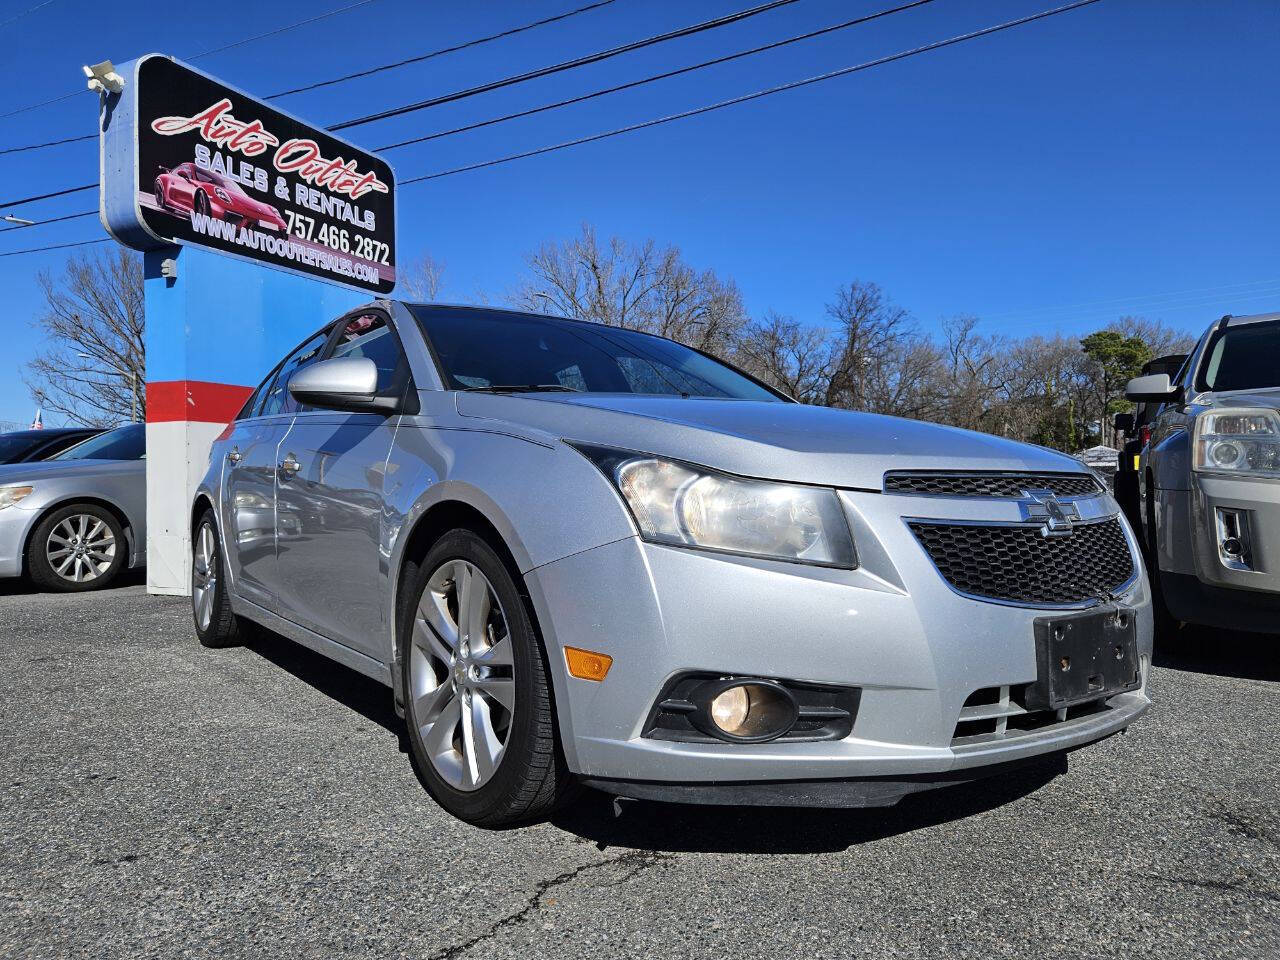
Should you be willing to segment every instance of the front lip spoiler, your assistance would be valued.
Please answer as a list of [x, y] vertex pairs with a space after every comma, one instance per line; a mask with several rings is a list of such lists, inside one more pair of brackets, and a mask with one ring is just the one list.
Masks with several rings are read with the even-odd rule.
[[795, 807], [800, 808], [881, 808], [895, 805], [909, 794], [967, 784], [1037, 765], [1052, 778], [1066, 772], [1068, 748], [1045, 754], [1038, 754], [1000, 763], [940, 772], [904, 776], [782, 781], [738, 781], [695, 783], [679, 783], [584, 777], [580, 783], [621, 798], [702, 805]]

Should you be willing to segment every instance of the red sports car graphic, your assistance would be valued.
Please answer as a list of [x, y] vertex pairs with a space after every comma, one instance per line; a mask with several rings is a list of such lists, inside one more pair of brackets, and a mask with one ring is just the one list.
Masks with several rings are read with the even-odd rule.
[[162, 168], [154, 183], [155, 201], [162, 210], [180, 214], [193, 211], [215, 218], [247, 225], [258, 223], [280, 231], [286, 230], [285, 222], [276, 207], [251, 198], [237, 182], [223, 175], [197, 166], [193, 163], [184, 163], [170, 170]]

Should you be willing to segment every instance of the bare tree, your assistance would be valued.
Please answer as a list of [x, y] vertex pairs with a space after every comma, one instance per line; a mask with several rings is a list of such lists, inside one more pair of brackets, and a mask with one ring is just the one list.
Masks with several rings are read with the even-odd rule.
[[685, 262], [676, 246], [660, 248], [650, 239], [636, 246], [616, 237], [601, 242], [593, 226], [584, 224], [578, 237], [562, 242], [544, 244], [526, 259], [531, 275], [512, 299], [525, 308], [657, 334], [722, 355], [729, 352], [749, 321], [736, 284], [719, 279], [712, 270], [699, 272]]
[[145, 372], [143, 272], [141, 258], [122, 249], [94, 256], [82, 255], [69, 259], [61, 278], [43, 270], [37, 278], [45, 300], [45, 310], [34, 322], [47, 346], [26, 365], [23, 380], [46, 409], [63, 414], [72, 422], [103, 427], [128, 419], [145, 419]]
[[1160, 321], [1137, 316], [1123, 316], [1106, 328], [1120, 333], [1128, 338], [1136, 338], [1142, 340], [1150, 350], [1153, 357], [1160, 357], [1173, 354], [1190, 352], [1195, 343], [1195, 337], [1184, 332], [1175, 330]]
[[401, 268], [397, 279], [398, 295], [407, 300], [419, 302], [431, 302], [437, 300], [442, 289], [445, 265], [428, 254], [424, 255]]
[[834, 301], [827, 305], [827, 316], [836, 323], [838, 340], [833, 367], [823, 402], [827, 405], [907, 416], [922, 416], [929, 404], [920, 388], [937, 357], [928, 341], [919, 335], [908, 312], [891, 302], [877, 284], [856, 280], [839, 288]]
[[821, 403], [826, 395], [833, 365], [833, 347], [829, 331], [824, 328], [805, 326], [793, 318], [769, 311], [761, 320], [748, 323], [737, 344], [733, 359], [744, 369], [802, 403]]

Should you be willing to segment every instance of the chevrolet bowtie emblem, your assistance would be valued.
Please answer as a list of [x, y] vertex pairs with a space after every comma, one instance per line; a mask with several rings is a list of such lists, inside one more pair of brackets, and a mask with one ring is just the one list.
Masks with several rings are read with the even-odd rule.
[[1051, 490], [1026, 490], [1026, 499], [1019, 501], [1024, 521], [1043, 521], [1041, 532], [1044, 537], [1070, 535], [1073, 530], [1073, 522], [1082, 519], [1074, 502], [1058, 500]]

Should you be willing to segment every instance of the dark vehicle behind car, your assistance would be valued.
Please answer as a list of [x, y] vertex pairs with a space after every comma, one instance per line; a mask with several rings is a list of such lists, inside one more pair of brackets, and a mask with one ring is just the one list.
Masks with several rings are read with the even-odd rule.
[[94, 428], [63, 428], [16, 431], [0, 434], [0, 464], [24, 463], [45, 460], [102, 431]]
[[[1140, 402], [1135, 405], [1134, 412], [1117, 414], [1114, 419], [1116, 434], [1123, 434], [1125, 438], [1118, 461], [1114, 482], [1114, 495], [1135, 530], [1141, 528], [1141, 499], [1139, 493], [1139, 460], [1142, 451], [1150, 439], [1152, 424], [1160, 407], [1160, 403]], [[1165, 373], [1173, 378], [1187, 360], [1187, 354], [1174, 354], [1153, 359], [1142, 367], [1141, 375]]]

